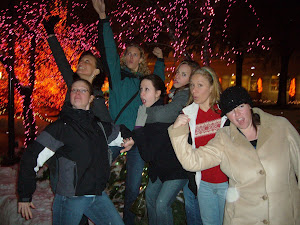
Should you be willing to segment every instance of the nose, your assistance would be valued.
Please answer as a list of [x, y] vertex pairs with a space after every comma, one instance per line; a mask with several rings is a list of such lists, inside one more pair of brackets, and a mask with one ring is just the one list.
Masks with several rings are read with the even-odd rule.
[[234, 111], [235, 116], [239, 116], [240, 115], [240, 111], [239, 110], [235, 108]]

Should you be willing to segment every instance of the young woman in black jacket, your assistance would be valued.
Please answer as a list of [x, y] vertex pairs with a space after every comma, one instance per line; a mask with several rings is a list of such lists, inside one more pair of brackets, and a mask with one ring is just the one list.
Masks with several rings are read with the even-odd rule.
[[71, 85], [70, 94], [70, 101], [71, 105], [66, 107], [62, 110], [60, 118], [46, 128], [28, 148], [23, 155], [21, 160], [18, 184], [18, 196], [19, 194], [18, 212], [27, 219], [32, 218], [31, 208], [35, 208], [32, 202], [32, 196], [35, 190], [36, 185], [35, 176], [40, 167], [50, 158], [55, 156], [56, 166], [56, 174], [50, 179], [55, 178], [55, 182], [52, 186], [55, 196], [53, 206], [53, 225], [78, 225], [84, 214], [96, 224], [124, 224], [118, 212], [109, 198], [104, 191], [110, 172], [110, 167], [108, 147], [108, 143], [115, 145], [124, 146], [126, 150], [131, 147], [134, 143], [131, 138], [128, 138], [131, 132], [123, 128], [124, 132], [120, 133], [120, 126], [113, 126], [109, 123], [99, 122], [90, 110], [90, 105], [94, 98], [91, 84], [85, 80], [78, 80]]

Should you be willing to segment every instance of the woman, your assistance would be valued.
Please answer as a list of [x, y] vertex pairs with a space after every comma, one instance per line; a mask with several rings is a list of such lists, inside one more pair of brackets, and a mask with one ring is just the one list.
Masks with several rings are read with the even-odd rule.
[[[171, 206], [180, 190], [182, 189], [187, 182], [187, 176], [186, 172], [182, 167], [177, 159], [168, 136], [167, 128], [170, 126], [170, 123], [147, 123], [144, 127], [136, 129], [135, 128], [133, 137], [138, 147], [141, 156], [145, 162], [149, 162], [149, 181], [146, 190], [146, 200], [149, 224], [154, 225], [170, 225], [174, 224]], [[146, 107], [154, 107], [163, 104], [163, 96], [165, 92], [165, 86], [163, 81], [156, 75], [149, 75], [142, 79], [140, 87], [140, 96], [143, 103]]]
[[[189, 124], [192, 140], [192, 144], [193, 148], [206, 145], [208, 141], [214, 137], [217, 131], [225, 122], [227, 118], [221, 118], [221, 112], [217, 104], [220, 99], [221, 88], [216, 74], [212, 68], [208, 67], [202, 67], [201, 69], [197, 69], [190, 77], [190, 96], [188, 106], [183, 109], [184, 114], [190, 118]], [[222, 225], [223, 219], [226, 193], [228, 186], [228, 178], [220, 169], [220, 165], [209, 169], [197, 172], [196, 179], [197, 186], [199, 187], [197, 195], [199, 204], [202, 222], [205, 225]]]
[[[138, 118], [142, 117], [141, 112], [144, 112], [144, 122], [139, 125], [144, 126], [145, 122], [150, 123], [173, 123], [181, 111], [184, 106], [186, 106], [189, 98], [189, 82], [191, 74], [200, 67], [198, 63], [194, 61], [190, 60], [183, 60], [177, 67], [175, 71], [174, 83], [169, 96], [171, 100], [168, 104], [164, 105], [149, 107], [145, 108], [145, 105], [140, 106], [138, 114]], [[186, 219], [187, 225], [202, 225], [198, 201], [196, 196], [190, 189], [195, 189], [196, 193], [196, 186], [195, 182], [191, 182], [185, 185], [183, 189], [184, 194], [185, 202]], [[190, 177], [194, 177], [194, 173], [189, 173], [188, 176]]]
[[70, 100], [70, 93], [69, 89], [73, 82], [79, 78], [84, 79], [90, 82], [93, 86], [93, 92], [95, 97], [91, 109], [95, 115], [102, 121], [107, 122], [112, 122], [110, 115], [106, 106], [101, 87], [104, 81], [104, 74], [101, 73], [101, 62], [99, 58], [94, 55], [90, 51], [86, 51], [81, 54], [76, 68], [76, 72], [74, 73], [68, 61], [62, 48], [55, 35], [54, 28], [55, 24], [61, 19], [57, 16], [53, 16], [48, 21], [44, 20], [43, 23], [48, 35], [47, 40], [52, 52], [57, 65], [59, 69], [68, 88], [68, 90], [65, 98], [65, 102]]
[[[109, 111], [112, 118], [117, 124], [124, 124], [128, 129], [133, 130], [135, 125], [138, 108], [142, 103], [138, 95], [140, 82], [140, 78], [151, 73], [147, 66], [146, 57], [142, 48], [138, 45], [128, 45], [123, 54], [122, 58], [120, 59], [114, 39], [114, 36], [110, 24], [109, 18], [106, 17], [105, 6], [104, 0], [93, 0], [93, 5], [100, 18], [98, 26], [100, 50], [105, 72], [108, 76], [109, 82]], [[125, 224], [134, 225], [135, 214], [130, 211], [130, 207], [138, 196], [140, 187], [142, 174], [144, 166], [144, 162], [140, 156], [137, 148], [135, 148], [127, 154], [126, 169], [125, 194], [124, 211], [123, 216]], [[158, 75], [161, 79], [165, 80], [164, 71], [164, 63], [162, 51], [160, 48], [154, 48], [153, 52], [157, 59], [154, 70], [154, 74]], [[112, 149], [114, 152], [114, 158], [119, 155], [120, 149]]]
[[233, 224], [272, 224], [276, 225], [287, 224], [300, 224], [300, 196], [299, 183], [296, 178], [300, 176], [300, 138], [298, 133], [290, 123], [284, 118], [270, 115], [257, 108], [252, 109], [252, 102], [250, 96], [244, 88], [235, 86], [225, 90], [221, 96], [220, 107], [222, 111], [222, 115], [226, 115], [230, 121], [230, 126], [222, 128], [217, 132], [216, 137], [211, 140], [206, 146], [193, 150], [191, 145], [187, 144], [189, 118], [185, 115], [180, 115], [173, 125], [169, 129], [169, 133], [176, 155], [184, 168], [190, 171], [195, 171], [204, 170], [219, 165], [221, 169], [229, 178], [229, 185], [226, 200], [224, 219], [224, 225]]
[[[19, 197], [18, 212], [27, 219], [32, 218], [32, 213], [30, 208], [35, 208], [32, 202], [32, 196], [35, 190], [35, 176], [40, 167], [51, 157], [55, 157], [57, 163], [56, 168], [56, 174], [51, 179], [57, 179], [54, 186], [55, 196], [53, 206], [53, 225], [78, 224], [84, 214], [96, 224], [124, 224], [118, 212], [104, 191], [110, 173], [110, 169], [108, 151], [108, 140], [113, 144], [121, 145], [123, 140], [125, 149], [130, 148], [134, 142], [130, 139], [123, 139], [115, 126], [113, 130], [110, 123], [102, 123], [98, 122], [90, 110], [90, 105], [94, 98], [91, 84], [88, 81], [80, 79], [72, 84], [71, 89], [70, 100], [71, 106], [67, 106], [62, 110], [60, 118], [44, 130], [22, 156], [18, 182], [18, 193]], [[128, 137], [129, 131], [122, 134]]]

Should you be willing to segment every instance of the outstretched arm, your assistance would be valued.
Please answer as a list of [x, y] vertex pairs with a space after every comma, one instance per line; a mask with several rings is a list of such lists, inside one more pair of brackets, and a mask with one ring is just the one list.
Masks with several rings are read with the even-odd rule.
[[105, 19], [106, 17], [105, 8], [105, 4], [104, 0], [92, 0], [93, 4], [93, 6], [95, 10], [98, 14], [100, 19]]
[[44, 20], [43, 23], [44, 27], [47, 32], [48, 36], [47, 40], [53, 55], [56, 63], [62, 75], [64, 80], [66, 83], [68, 88], [70, 87], [73, 81], [73, 75], [74, 73], [68, 61], [62, 48], [55, 35], [54, 29], [55, 25], [59, 22], [60, 18], [57, 16], [50, 17], [49, 21]]

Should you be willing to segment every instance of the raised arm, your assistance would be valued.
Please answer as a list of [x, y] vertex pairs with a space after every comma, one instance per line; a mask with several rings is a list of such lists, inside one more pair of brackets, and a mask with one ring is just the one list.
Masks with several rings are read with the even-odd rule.
[[112, 30], [110, 26], [109, 18], [106, 17], [104, 0], [93, 0], [93, 4], [94, 8], [98, 14], [100, 19], [98, 25], [98, 32], [99, 38], [98, 38], [101, 57], [103, 63], [103, 67], [105, 72], [108, 76], [111, 91], [115, 86], [120, 85], [121, 79], [121, 74], [120, 59], [115, 42], [114, 37]]
[[53, 16], [55, 17], [51, 17], [48, 21], [44, 20], [43, 23], [44, 27], [47, 32], [48, 36], [47, 40], [53, 55], [56, 63], [62, 75], [64, 80], [66, 83], [68, 88], [70, 87], [73, 81], [73, 75], [74, 73], [69, 63], [61, 46], [56, 37], [54, 32], [54, 28], [56, 24], [60, 19], [58, 16]]
[[156, 47], [153, 49], [153, 53], [157, 58], [157, 60], [155, 64], [154, 71], [153, 73], [157, 75], [164, 81], [165, 81], [165, 75], [164, 70], [165, 72], [165, 67], [163, 55], [162, 49], [158, 48], [160, 47]]

